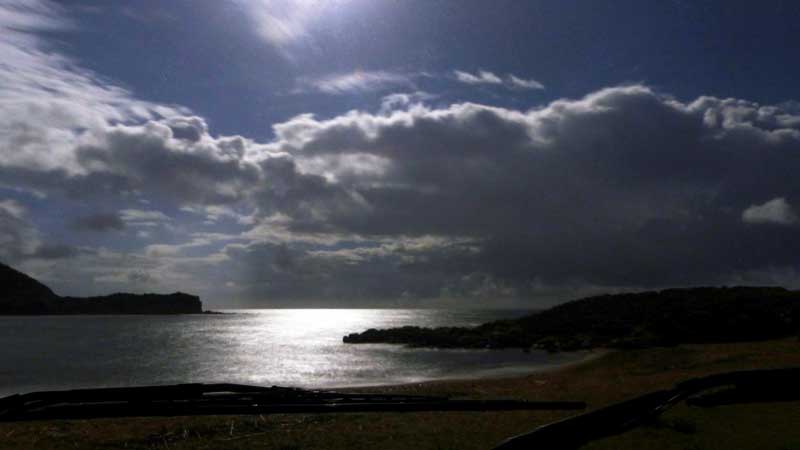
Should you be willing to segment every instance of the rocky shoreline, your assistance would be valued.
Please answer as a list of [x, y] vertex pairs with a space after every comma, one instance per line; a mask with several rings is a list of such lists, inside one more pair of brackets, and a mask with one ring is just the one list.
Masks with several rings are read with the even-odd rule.
[[410, 326], [386, 329], [372, 329], [343, 336], [343, 342], [348, 344], [383, 343], [404, 345], [412, 347], [456, 348], [501, 348], [542, 349], [550, 351], [571, 351], [598, 348], [642, 348], [683, 344], [750, 341], [797, 336], [800, 332], [800, 291], [792, 291], [778, 287], [705, 287], [644, 292], [640, 293], [595, 296], [573, 301], [517, 319], [495, 321], [475, 327], [449, 327], [429, 328]]

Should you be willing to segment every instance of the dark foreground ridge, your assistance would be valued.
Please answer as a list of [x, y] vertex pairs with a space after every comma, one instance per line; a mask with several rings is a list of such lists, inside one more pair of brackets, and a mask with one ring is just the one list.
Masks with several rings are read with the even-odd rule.
[[45, 315], [68, 314], [179, 314], [202, 313], [202, 304], [198, 296], [183, 293], [163, 294], [138, 294], [118, 293], [106, 296], [80, 298], [70, 297], [60, 297], [49, 288], [31, 277], [8, 266], [0, 263], [0, 315]]
[[800, 332], [800, 291], [792, 291], [779, 287], [701, 287], [703, 288], [672, 289], [639, 293], [595, 296], [573, 301], [517, 319], [495, 321], [475, 327], [454, 327], [424, 328], [412, 326], [387, 329], [372, 329], [343, 337], [344, 343], [383, 343], [400, 344], [417, 347], [462, 348], [539, 348], [551, 351], [568, 351], [601, 347], [622, 348], [639, 348], [680, 344], [747, 341], [779, 338], [796, 335]]
[[178, 385], [42, 391], [0, 398], [0, 422], [39, 420], [126, 417], [274, 414], [363, 412], [484, 411], [506, 411], [581, 410], [587, 408], [584, 401], [561, 401], [479, 400], [452, 399], [444, 397], [379, 393], [375, 394], [309, 390], [278, 386], [266, 387], [235, 384], [180, 384]]

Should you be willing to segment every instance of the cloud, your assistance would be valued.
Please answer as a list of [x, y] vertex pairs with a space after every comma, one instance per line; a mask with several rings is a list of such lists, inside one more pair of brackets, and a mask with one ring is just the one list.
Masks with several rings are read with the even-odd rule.
[[[277, 140], [267, 146], [268, 153], [286, 155], [261, 161], [267, 184], [255, 193], [262, 216], [284, 215], [288, 230], [297, 233], [337, 233], [376, 237], [436, 235], [471, 239], [478, 251], [463, 253], [452, 265], [467, 273], [483, 273], [519, 284], [536, 277], [547, 284], [581, 282], [588, 285], [643, 286], [702, 283], [768, 264], [793, 264], [800, 239], [793, 231], [779, 236], [744, 225], [739, 213], [760, 198], [799, 194], [794, 175], [800, 164], [795, 151], [800, 139], [791, 111], [740, 100], [703, 97], [685, 103], [642, 86], [632, 85], [601, 90], [578, 100], [558, 100], [540, 109], [524, 111], [467, 103], [435, 109], [419, 104], [379, 114], [353, 112], [321, 121], [308, 114], [274, 126]], [[358, 156], [367, 169], [354, 172], [341, 162]], [[756, 163], [772, 176], [764, 178], [751, 170]]]
[[208, 126], [202, 118], [194, 116], [188, 117], [178, 116], [176, 117], [172, 117], [166, 121], [166, 125], [170, 128], [173, 138], [190, 142], [195, 143], [199, 142], [204, 136], [208, 136]]
[[2, 18], [2, 24], [9, 29], [16, 31], [56, 30], [66, 28], [70, 26], [69, 22], [62, 17], [60, 7], [46, 0], [4, 0], [0, 6], [0, 14]]
[[119, 231], [125, 228], [125, 223], [117, 213], [97, 213], [77, 218], [73, 224], [76, 229], [86, 231], [104, 232], [111, 231]]
[[33, 254], [40, 243], [38, 237], [38, 233], [34, 227], [27, 219], [25, 209], [15, 201], [11, 200], [4, 200], [0, 205], [0, 258], [4, 262], [12, 262], [17, 261], [26, 255]]
[[[800, 250], [800, 227], [752, 226], [757, 223], [793, 224], [797, 219], [787, 200], [800, 196], [796, 174], [800, 168], [800, 113], [794, 104], [763, 105], [744, 99], [701, 97], [684, 101], [642, 85], [612, 86], [575, 99], [560, 99], [527, 111], [472, 102], [430, 106], [428, 94], [417, 92], [385, 96], [375, 112], [356, 110], [322, 119], [308, 112], [273, 125], [274, 139], [269, 142], [212, 134], [205, 119], [180, 106], [147, 102], [53, 50], [38, 31], [69, 28], [56, 4], [41, 2], [0, 4], [0, 56], [19, 64], [0, 66], [0, 189], [13, 190], [14, 199], [0, 200], [0, 259], [19, 262], [66, 292], [87, 293], [95, 289], [143, 288], [154, 283], [139, 274], [151, 274], [159, 289], [195, 291], [219, 299], [235, 293], [249, 300], [339, 302], [346, 298], [363, 305], [400, 298], [521, 298], [604, 289], [618, 290], [773, 278], [766, 274], [795, 274]], [[46, 224], [53, 222], [44, 208], [25, 208], [26, 191], [59, 212], [75, 205], [98, 213], [76, 219], [83, 229], [117, 229], [123, 224], [144, 239], [113, 248], [72, 246], [48, 235]], [[361, 72], [311, 81], [313, 88], [338, 93], [411, 86], [388, 72]], [[515, 89], [540, 89], [534, 80], [485, 72], [459, 74], [463, 82]], [[302, 38], [304, 31], [285, 31], [282, 43]]]
[[364, 71], [359, 70], [351, 72], [315, 78], [306, 78], [299, 80], [301, 87], [297, 92], [302, 92], [307, 89], [331, 95], [338, 95], [363, 92], [377, 91], [400, 87], [413, 88], [414, 84], [410, 75], [387, 71]]
[[126, 276], [128, 281], [135, 284], [143, 284], [147, 285], [154, 284], [158, 283], [158, 278], [152, 274], [144, 271], [133, 271], [127, 273]]
[[166, 222], [172, 219], [161, 211], [149, 210], [125, 209], [120, 211], [121, 219], [123, 222], [133, 224], [149, 223]]
[[394, 111], [400, 109], [406, 109], [412, 105], [417, 104], [422, 104], [437, 97], [436, 95], [423, 91], [413, 91], [415, 92], [403, 93], [396, 93], [384, 96], [381, 100], [380, 114], [389, 114]]
[[544, 85], [536, 80], [532, 79], [525, 79], [509, 74], [503, 78], [489, 71], [481, 70], [474, 74], [459, 70], [454, 70], [453, 73], [456, 80], [462, 83], [473, 85], [477, 85], [481, 84], [503, 86], [507, 88], [522, 89], [532, 89], [541, 90], [546, 89]]
[[57, 259], [72, 258], [78, 254], [78, 250], [72, 246], [64, 244], [46, 244], [46, 243], [37, 247], [35, 251], [30, 256], [31, 258], [40, 259]]
[[0, 139], [0, 148], [13, 147], [15, 151], [2, 151], [0, 162], [4, 166], [24, 169], [60, 170], [71, 175], [86, 172], [75, 159], [74, 147], [93, 141], [94, 133], [102, 130], [111, 122], [121, 123], [181, 114], [181, 108], [155, 104], [134, 99], [126, 90], [103, 81], [92, 73], [81, 68], [72, 60], [55, 52], [34, 32], [67, 29], [71, 23], [61, 18], [61, 8], [51, 2], [34, 0], [28, 2], [3, 2], [0, 6], [0, 59], [14, 62], [13, 66], [7, 65], [0, 68], [0, 130], [4, 130]]
[[501, 84], [503, 83], [502, 79], [493, 73], [485, 70], [480, 70], [477, 74], [473, 74], [455, 69], [454, 74], [457, 80], [463, 83], [470, 84]]
[[190, 139], [176, 138], [170, 125], [153, 120], [141, 125], [119, 125], [108, 127], [94, 144], [80, 146], [75, 149], [76, 159], [87, 174], [78, 180], [85, 182], [98, 177], [111, 177], [117, 185], [110, 188], [135, 190], [171, 200], [179, 204], [188, 202], [206, 204], [222, 204], [234, 202], [242, 198], [244, 190], [258, 181], [259, 173], [255, 164], [247, 160], [245, 153], [249, 143], [244, 138], [237, 136], [211, 138], [206, 133]]
[[179, 255], [186, 250], [201, 247], [206, 247], [219, 242], [242, 240], [238, 235], [230, 235], [219, 233], [192, 233], [189, 241], [179, 244], [152, 244], [145, 247], [144, 253], [150, 257], [167, 257]]
[[247, 244], [230, 244], [225, 249], [227, 274], [239, 290], [239, 295], [252, 299], [270, 299], [272, 306], [288, 306], [301, 304], [322, 306], [335, 299], [345, 305], [354, 307], [395, 300], [403, 296], [421, 299], [428, 299], [439, 296], [443, 275], [440, 267], [433, 270], [420, 270], [412, 265], [415, 258], [424, 258], [425, 248], [414, 249], [402, 247], [384, 248], [372, 246], [346, 251], [319, 252], [297, 245], [266, 243]]
[[36, 0], [29, 2], [0, 2], [0, 58], [15, 64], [0, 66], [0, 131], [0, 186], [40, 193], [65, 193], [72, 197], [117, 196], [133, 192], [159, 197], [179, 203], [228, 203], [242, 198], [242, 188], [256, 183], [258, 167], [246, 161], [245, 150], [249, 142], [240, 136], [210, 137], [205, 121], [179, 106], [158, 104], [139, 100], [130, 92], [82, 68], [74, 61], [58, 53], [36, 32], [67, 29], [71, 24], [65, 20], [60, 6], [47, 1]]
[[16, 201], [11, 199], [8, 199], [0, 201], [0, 211], [11, 218], [18, 219], [22, 219], [25, 214], [25, 208]]
[[509, 75], [508, 81], [512, 85], [518, 88], [525, 89], [534, 89], [541, 90], [546, 89], [544, 85], [536, 80], [532, 79], [525, 79], [519, 78], [513, 75]]
[[0, 201], [0, 261], [13, 264], [22, 262], [26, 260], [48, 260], [74, 257], [78, 254], [78, 250], [71, 246], [56, 242], [44, 242], [41, 234], [37, 227], [29, 220], [27, 209], [14, 200], [7, 199]]
[[[396, 97], [387, 96], [385, 100], [428, 100], [436, 96], [426, 92], [417, 90], [417, 81], [421, 78], [446, 79], [453, 80], [452, 76], [441, 74], [433, 74], [425, 72], [406, 73], [383, 70], [369, 71], [357, 70], [352, 72], [338, 73], [314, 77], [302, 77], [297, 80], [297, 86], [293, 92], [298, 93], [317, 92], [332, 95], [354, 94], [367, 92], [384, 91], [392, 89], [411, 89], [412, 93], [402, 93], [392, 94]], [[500, 86], [510, 89], [544, 89], [544, 85], [533, 79], [524, 79], [511, 74], [502, 78], [491, 72], [482, 70], [474, 74], [456, 69], [452, 74], [458, 82], [473, 85], [493, 85]]]
[[[169, 125], [175, 122], [148, 121], [140, 125], [107, 125], [96, 130], [86, 141], [62, 150], [66, 160], [60, 166], [53, 166], [52, 155], [43, 148], [32, 151], [24, 164], [4, 158], [19, 140], [4, 143], [0, 137], [0, 185], [47, 193], [64, 193], [72, 197], [92, 197], [134, 195], [158, 198], [178, 204], [227, 204], [243, 199], [245, 191], [257, 183], [261, 173], [255, 163], [247, 161], [245, 150], [249, 145], [245, 139], [237, 136], [212, 138], [207, 134], [188, 134], [190, 129], [195, 133], [204, 133], [194, 128], [181, 128], [180, 137], [176, 137]], [[27, 122], [46, 129], [48, 124], [39, 119], [30, 118]]]
[[254, 220], [253, 214], [245, 214], [230, 207], [211, 205], [201, 207], [189, 205], [179, 208], [184, 212], [197, 215], [204, 217], [207, 224], [216, 223], [224, 219], [230, 219], [241, 225], [252, 225]]
[[744, 210], [742, 214], [742, 221], [755, 224], [764, 223], [770, 223], [782, 225], [789, 225], [797, 223], [798, 218], [792, 208], [783, 197], [779, 197], [760, 205], [753, 205]]

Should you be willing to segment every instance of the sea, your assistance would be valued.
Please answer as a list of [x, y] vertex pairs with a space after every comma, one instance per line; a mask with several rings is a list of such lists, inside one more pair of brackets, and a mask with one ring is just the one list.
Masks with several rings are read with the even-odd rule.
[[508, 376], [562, 365], [583, 357], [575, 354], [549, 354], [544, 351], [423, 349], [383, 344], [343, 344], [343, 335], [368, 329], [404, 326], [473, 326], [492, 320], [519, 317], [531, 311], [508, 310], [354, 309], [262, 309], [222, 311], [228, 314], [152, 316], [0, 316], [0, 396], [43, 390], [213, 382], [237, 383], [267, 386], [277, 385], [319, 389], [409, 383], [440, 379]]

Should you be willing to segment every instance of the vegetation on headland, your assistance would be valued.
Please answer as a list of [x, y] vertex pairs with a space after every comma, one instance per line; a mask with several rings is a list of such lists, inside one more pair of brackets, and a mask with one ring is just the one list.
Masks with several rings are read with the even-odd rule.
[[45, 285], [23, 273], [0, 263], [0, 315], [45, 315], [68, 314], [175, 314], [202, 313], [202, 304], [198, 296], [178, 292], [170, 294], [137, 294], [119, 293], [103, 296], [79, 298], [73, 297], [60, 297]]
[[372, 329], [343, 337], [344, 343], [381, 343], [400, 344], [415, 347], [465, 348], [540, 348], [552, 351], [568, 351], [600, 347], [621, 348], [639, 348], [675, 345], [683, 343], [701, 343], [747, 341], [779, 338], [800, 333], [800, 291], [792, 291], [778, 287], [704, 287], [596, 296], [573, 301], [517, 319], [495, 321], [475, 327], [451, 327], [425, 328], [413, 326], [385, 329]]
[[[283, 449], [354, 449], [485, 450], [510, 437], [576, 413], [560, 411], [510, 411], [506, 412], [463, 412], [316, 414], [252, 416], [170, 417], [0, 423], [0, 447], [10, 449]], [[672, 386], [679, 381], [710, 374], [735, 370], [800, 366], [800, 344], [794, 338], [754, 342], [690, 345], [612, 352], [579, 365], [512, 378], [455, 380], [353, 389], [363, 392], [446, 396], [477, 399], [508, 398], [535, 400], [585, 400], [592, 409]], [[800, 448], [800, 409], [797, 402], [783, 403], [747, 404], [706, 409], [679, 405], [651, 425], [585, 446], [586, 450], [676, 450], [680, 449], [739, 450], [749, 449], [778, 450]]]

